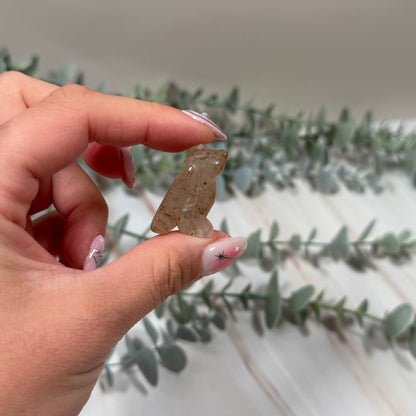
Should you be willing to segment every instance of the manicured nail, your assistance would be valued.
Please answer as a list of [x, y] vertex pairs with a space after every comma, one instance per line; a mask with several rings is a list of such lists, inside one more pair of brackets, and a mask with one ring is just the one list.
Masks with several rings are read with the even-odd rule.
[[206, 276], [217, 272], [232, 264], [245, 250], [247, 246], [247, 242], [244, 238], [238, 237], [230, 237], [232, 238], [227, 238], [217, 241], [205, 248], [202, 257], [202, 269], [201, 276]]
[[84, 262], [83, 266], [83, 270], [87, 271], [91, 270], [95, 270], [100, 265], [103, 260], [104, 254], [104, 243], [105, 243], [103, 235], [99, 234], [94, 239], [91, 244], [88, 254]]
[[200, 122], [206, 125], [211, 128], [211, 129], [215, 134], [218, 140], [227, 140], [227, 137], [225, 133], [213, 122], [209, 119], [206, 113], [201, 114], [195, 111], [191, 110], [182, 110], [183, 113]]
[[131, 154], [131, 147], [129, 146], [127, 147], [120, 148], [121, 153], [124, 165], [124, 174], [122, 179], [124, 183], [125, 183], [127, 187], [132, 188], [134, 187], [135, 183], [136, 166], [134, 165], [133, 158]]

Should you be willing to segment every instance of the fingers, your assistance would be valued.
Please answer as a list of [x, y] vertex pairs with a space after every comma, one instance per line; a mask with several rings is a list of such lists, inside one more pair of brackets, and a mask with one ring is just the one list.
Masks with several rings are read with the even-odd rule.
[[87, 149], [83, 152], [82, 156], [87, 165], [96, 172], [104, 176], [111, 178], [121, 178], [126, 185], [131, 188], [134, 186], [135, 174], [136, 170], [130, 152], [130, 147], [117, 148], [113, 146], [103, 145], [94, 142], [89, 144]]
[[0, 124], [1, 124], [12, 118], [43, 99], [48, 95], [58, 88], [57, 86], [25, 75], [19, 72], [9, 71], [10, 72], [5, 72], [0, 75]]
[[74, 163], [53, 175], [53, 201], [56, 209], [65, 222], [61, 243], [61, 253], [64, 257], [65, 264], [75, 268], [82, 268], [83, 264], [93, 240], [99, 234], [104, 235], [106, 227], [108, 212], [107, 204], [97, 187], [79, 165]]
[[26, 216], [32, 200], [36, 195], [39, 178], [51, 175], [69, 165], [85, 150], [90, 142], [120, 147], [141, 143], [159, 150], [179, 151], [198, 143], [207, 143], [213, 140], [216, 135], [212, 129], [188, 116], [181, 111], [154, 103], [143, 102], [128, 98], [102, 94], [77, 85], [68, 85], [53, 91], [49, 96], [9, 121], [0, 126], [0, 160], [3, 170], [9, 173], [0, 177], [0, 214], [23, 227], [26, 223]]
[[198, 278], [218, 271], [229, 265], [242, 254], [246, 246], [246, 241], [241, 238], [230, 238], [225, 234], [216, 230], [211, 238], [197, 238], [184, 235], [178, 232], [173, 232], [158, 236], [137, 246], [115, 261], [95, 271], [85, 274], [86, 290], [95, 298], [90, 302], [96, 302], [95, 310], [100, 311], [101, 317], [105, 321], [107, 317], [114, 317], [113, 311], [117, 311], [120, 335], [138, 320], [161, 303], [168, 296], [177, 292], [194, 281]]

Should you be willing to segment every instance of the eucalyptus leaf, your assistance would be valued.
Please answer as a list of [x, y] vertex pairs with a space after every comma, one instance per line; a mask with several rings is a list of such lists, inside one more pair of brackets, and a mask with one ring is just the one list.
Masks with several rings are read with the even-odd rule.
[[238, 168], [233, 171], [233, 176], [235, 185], [244, 193], [248, 191], [251, 186], [253, 178], [253, 170], [251, 167], [247, 166], [243, 166], [239, 168]]
[[158, 370], [156, 358], [154, 350], [150, 348], [145, 346], [139, 349], [135, 345], [132, 339], [126, 334], [125, 340], [128, 351], [131, 357], [136, 364], [140, 369], [145, 377], [151, 385], [156, 386], [158, 381]]
[[145, 317], [143, 319], [143, 323], [145, 328], [147, 332], [151, 338], [154, 344], [156, 344], [159, 338], [159, 334], [156, 328], [149, 318]]
[[225, 321], [225, 315], [217, 311], [215, 313], [211, 315], [210, 319], [213, 324], [218, 328], [222, 330], [225, 330], [225, 325], [226, 327]]
[[137, 365], [140, 369], [147, 380], [151, 385], [156, 386], [158, 382], [158, 368], [154, 350], [148, 347], [143, 347], [135, 354], [132, 357]]
[[296, 234], [295, 234], [290, 238], [289, 242], [289, 246], [294, 250], [297, 251], [300, 249], [301, 245], [301, 239], [300, 235]]
[[77, 64], [73, 63], [75, 62], [70, 62], [62, 67], [58, 72], [57, 77], [57, 84], [61, 86], [65, 85], [70, 83], [74, 77], [77, 69]]
[[335, 260], [336, 259], [344, 259], [348, 257], [350, 249], [348, 237], [348, 233], [347, 228], [343, 226], [332, 241], [330, 245], [331, 252]]
[[396, 338], [408, 329], [412, 322], [412, 318], [413, 312], [411, 307], [408, 303], [404, 303], [399, 305], [386, 315], [383, 321], [383, 326], [386, 336], [390, 339]]
[[247, 247], [245, 252], [247, 256], [256, 258], [259, 257], [261, 250], [261, 239], [260, 241], [261, 234], [261, 230], [257, 230], [250, 234], [247, 240]]
[[239, 102], [239, 91], [237, 87], [234, 87], [230, 93], [228, 97], [225, 101], [225, 107], [232, 112], [234, 112], [237, 110]]
[[8, 69], [7, 65], [4, 59], [2, 58], [0, 58], [0, 74], [7, 71]]
[[307, 285], [305, 286], [300, 288], [292, 293], [289, 299], [289, 306], [292, 311], [297, 312], [295, 311], [300, 311], [306, 307], [311, 299], [314, 293], [314, 287], [311, 285]]
[[163, 317], [166, 307], [167, 302], [165, 301], [159, 305], [159, 306], [155, 308], [155, 313], [156, 315], [159, 319]]
[[113, 227], [113, 238], [114, 244], [118, 245], [119, 243], [124, 230], [129, 218], [129, 214], [126, 214], [123, 216], [118, 220], [116, 222]]
[[409, 343], [409, 349], [413, 357], [416, 359], [416, 328], [414, 325], [410, 332]]
[[104, 369], [108, 386], [111, 387], [114, 385], [114, 375], [109, 365], [107, 364], [105, 364], [104, 367]]
[[380, 244], [387, 252], [395, 254], [396, 252], [397, 254], [400, 249], [400, 243], [397, 237], [393, 233], [389, 232], [385, 234], [384, 234], [379, 241]]
[[365, 228], [362, 232], [358, 238], [358, 241], [363, 241], [366, 239], [373, 229], [376, 222], [376, 219], [373, 219]]
[[348, 145], [352, 138], [354, 134], [355, 124], [353, 120], [345, 120], [347, 121], [343, 121], [339, 122], [336, 128], [336, 141], [340, 146], [340, 147], [344, 148]]
[[320, 169], [317, 175], [316, 176], [316, 182], [319, 189], [325, 194], [329, 194], [335, 191], [336, 189], [336, 185], [333, 177], [330, 171], [326, 169]]
[[277, 271], [274, 271], [268, 283], [265, 300], [265, 319], [267, 328], [271, 329], [275, 326], [280, 316], [281, 306], [281, 301], [279, 292]]
[[228, 226], [227, 220], [225, 217], [221, 222], [220, 227], [220, 231], [221, 231], [227, 234], [230, 234]]
[[218, 200], [222, 200], [225, 199], [226, 195], [226, 186], [225, 181], [223, 175], [219, 175], [216, 179], [216, 197]]
[[157, 352], [163, 365], [170, 370], [177, 373], [182, 371], [186, 366], [187, 362], [187, 358], [185, 353], [183, 349], [178, 345], [174, 343], [171, 343], [162, 345], [156, 347]]
[[279, 232], [279, 228], [277, 222], [275, 221], [274, 220], [270, 229], [270, 232], [268, 241], [274, 241], [277, 237]]
[[198, 325], [194, 325], [193, 328], [197, 333], [199, 337], [201, 342], [206, 343], [211, 341], [212, 337], [210, 331], [205, 327], [203, 327]]
[[198, 336], [194, 329], [186, 325], [180, 325], [177, 327], [176, 334], [175, 333], [177, 339], [178, 338], [191, 342], [197, 342], [198, 340]]

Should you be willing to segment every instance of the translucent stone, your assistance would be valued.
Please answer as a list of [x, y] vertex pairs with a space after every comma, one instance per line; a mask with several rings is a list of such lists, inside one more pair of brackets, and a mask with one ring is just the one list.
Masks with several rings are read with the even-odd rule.
[[177, 226], [181, 233], [198, 237], [210, 237], [213, 231], [213, 227], [210, 221], [206, 217], [212, 206], [215, 200], [216, 190], [216, 177], [222, 173], [228, 156], [228, 152], [224, 150], [212, 150], [203, 145], [198, 145], [189, 149], [185, 159], [183, 167], [172, 184], [156, 213], [151, 224], [151, 230], [156, 233], [165, 233]]

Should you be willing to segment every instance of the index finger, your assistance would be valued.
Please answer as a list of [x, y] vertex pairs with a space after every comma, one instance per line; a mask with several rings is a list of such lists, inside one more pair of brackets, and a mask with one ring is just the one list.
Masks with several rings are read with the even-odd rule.
[[45, 176], [51, 175], [75, 161], [87, 147], [90, 142], [122, 147], [141, 143], [154, 149], [168, 151], [180, 151], [199, 143], [210, 143], [216, 136], [215, 132], [206, 125], [194, 120], [179, 110], [155, 103], [146, 102], [124, 97], [103, 94], [78, 85], [67, 85], [54, 91], [45, 98], [11, 120], [0, 126], [0, 159], [3, 170], [9, 174], [0, 176], [0, 214], [22, 226], [26, 225], [26, 217], [31, 203], [37, 192], [39, 179]]

